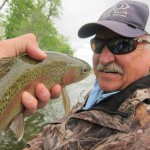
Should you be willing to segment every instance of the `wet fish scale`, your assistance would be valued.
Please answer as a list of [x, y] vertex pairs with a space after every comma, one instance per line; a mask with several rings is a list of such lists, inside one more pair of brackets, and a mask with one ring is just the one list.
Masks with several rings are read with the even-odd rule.
[[21, 103], [21, 96], [23, 91], [27, 91], [31, 93], [31, 94], [35, 96], [35, 87], [39, 82], [43, 82], [48, 89], [52, 87], [54, 83], [58, 83], [62, 85], [63, 86], [79, 81], [85, 78], [90, 72], [90, 66], [85, 62], [81, 60], [68, 55], [62, 54], [55, 52], [46, 52], [47, 56], [47, 58], [43, 61], [37, 61], [32, 59], [26, 55], [18, 56], [19, 57], [4, 58], [0, 59], [0, 67], [1, 65], [0, 72], [0, 131], [4, 130], [10, 123], [13, 119], [16, 116], [21, 112], [22, 112], [23, 107]]

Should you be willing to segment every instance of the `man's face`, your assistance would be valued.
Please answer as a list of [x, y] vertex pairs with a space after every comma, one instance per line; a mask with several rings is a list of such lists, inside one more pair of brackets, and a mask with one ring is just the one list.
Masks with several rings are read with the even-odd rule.
[[[149, 74], [150, 62], [150, 48], [148, 51], [148, 44], [140, 43], [142, 44], [138, 44], [136, 50], [127, 54], [117, 55], [114, 54], [110, 52], [106, 45], [105, 46], [101, 54], [93, 54], [93, 66], [95, 74], [100, 86], [103, 90], [107, 92], [111, 91], [120, 90], [126, 87], [135, 81]], [[96, 36], [103, 39], [110, 39], [110, 38], [118, 36], [117, 34], [108, 30], [104, 30], [100, 32], [100, 35], [98, 32]], [[99, 64], [106, 65], [110, 65], [110, 64], [117, 67], [117, 70], [121, 70], [114, 73], [115, 72], [104, 71], [106, 70], [100, 71], [102, 70], [97, 69]], [[143, 39], [146, 37], [142, 36], [144, 37], [139, 37]]]

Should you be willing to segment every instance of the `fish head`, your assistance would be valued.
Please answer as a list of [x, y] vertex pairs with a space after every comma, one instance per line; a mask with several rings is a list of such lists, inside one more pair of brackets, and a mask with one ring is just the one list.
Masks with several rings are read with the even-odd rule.
[[60, 83], [65, 86], [66, 85], [81, 81], [82, 80], [88, 76], [90, 74], [91, 68], [89, 64], [83, 60], [80, 59], [66, 54], [52, 51], [48, 51], [46, 52], [47, 56], [47, 59], [46, 59], [42, 62], [45, 66], [47, 63], [48, 67], [50, 63], [52, 65], [49, 67], [53, 68], [53, 71], [50, 73], [52, 76], [52, 72], [54, 73], [55, 78], [60, 77], [61, 79]]
[[70, 57], [67, 64], [67, 68], [63, 76], [62, 81], [64, 85], [72, 84], [73, 83], [78, 82], [84, 79], [90, 74], [91, 68], [89, 64], [83, 60], [82, 60], [78, 58], [72, 57], [70, 55]]

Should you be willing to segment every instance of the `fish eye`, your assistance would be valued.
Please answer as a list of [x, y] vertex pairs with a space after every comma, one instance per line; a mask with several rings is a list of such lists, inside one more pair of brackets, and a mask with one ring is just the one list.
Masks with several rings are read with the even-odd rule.
[[87, 68], [83, 68], [85, 69], [82, 69], [82, 73], [86, 73], [88, 71]]

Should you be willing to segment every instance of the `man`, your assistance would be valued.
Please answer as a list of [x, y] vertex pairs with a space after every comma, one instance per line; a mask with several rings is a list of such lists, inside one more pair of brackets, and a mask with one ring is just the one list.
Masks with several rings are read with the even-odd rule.
[[147, 29], [149, 14], [149, 9], [147, 5], [143, 3], [127, 0], [129, 1], [121, 1], [103, 13], [98, 21], [98, 22], [87, 24], [81, 27], [78, 34], [82, 38], [86, 38], [95, 35], [95, 37], [91, 39], [91, 47], [93, 51], [93, 62], [94, 72], [96, 76], [96, 83], [90, 95], [85, 104], [79, 104], [72, 110], [71, 114], [48, 125], [44, 130], [42, 134], [40, 134], [34, 139], [27, 144], [30, 150], [42, 150], [40, 149], [48, 150], [62, 150], [66, 149], [75, 150], [88, 150], [95, 149], [99, 150], [104, 149], [115, 149], [113, 150], [132, 149], [141, 150], [150, 149], [150, 77], [149, 73], [150, 67], [150, 37]]

